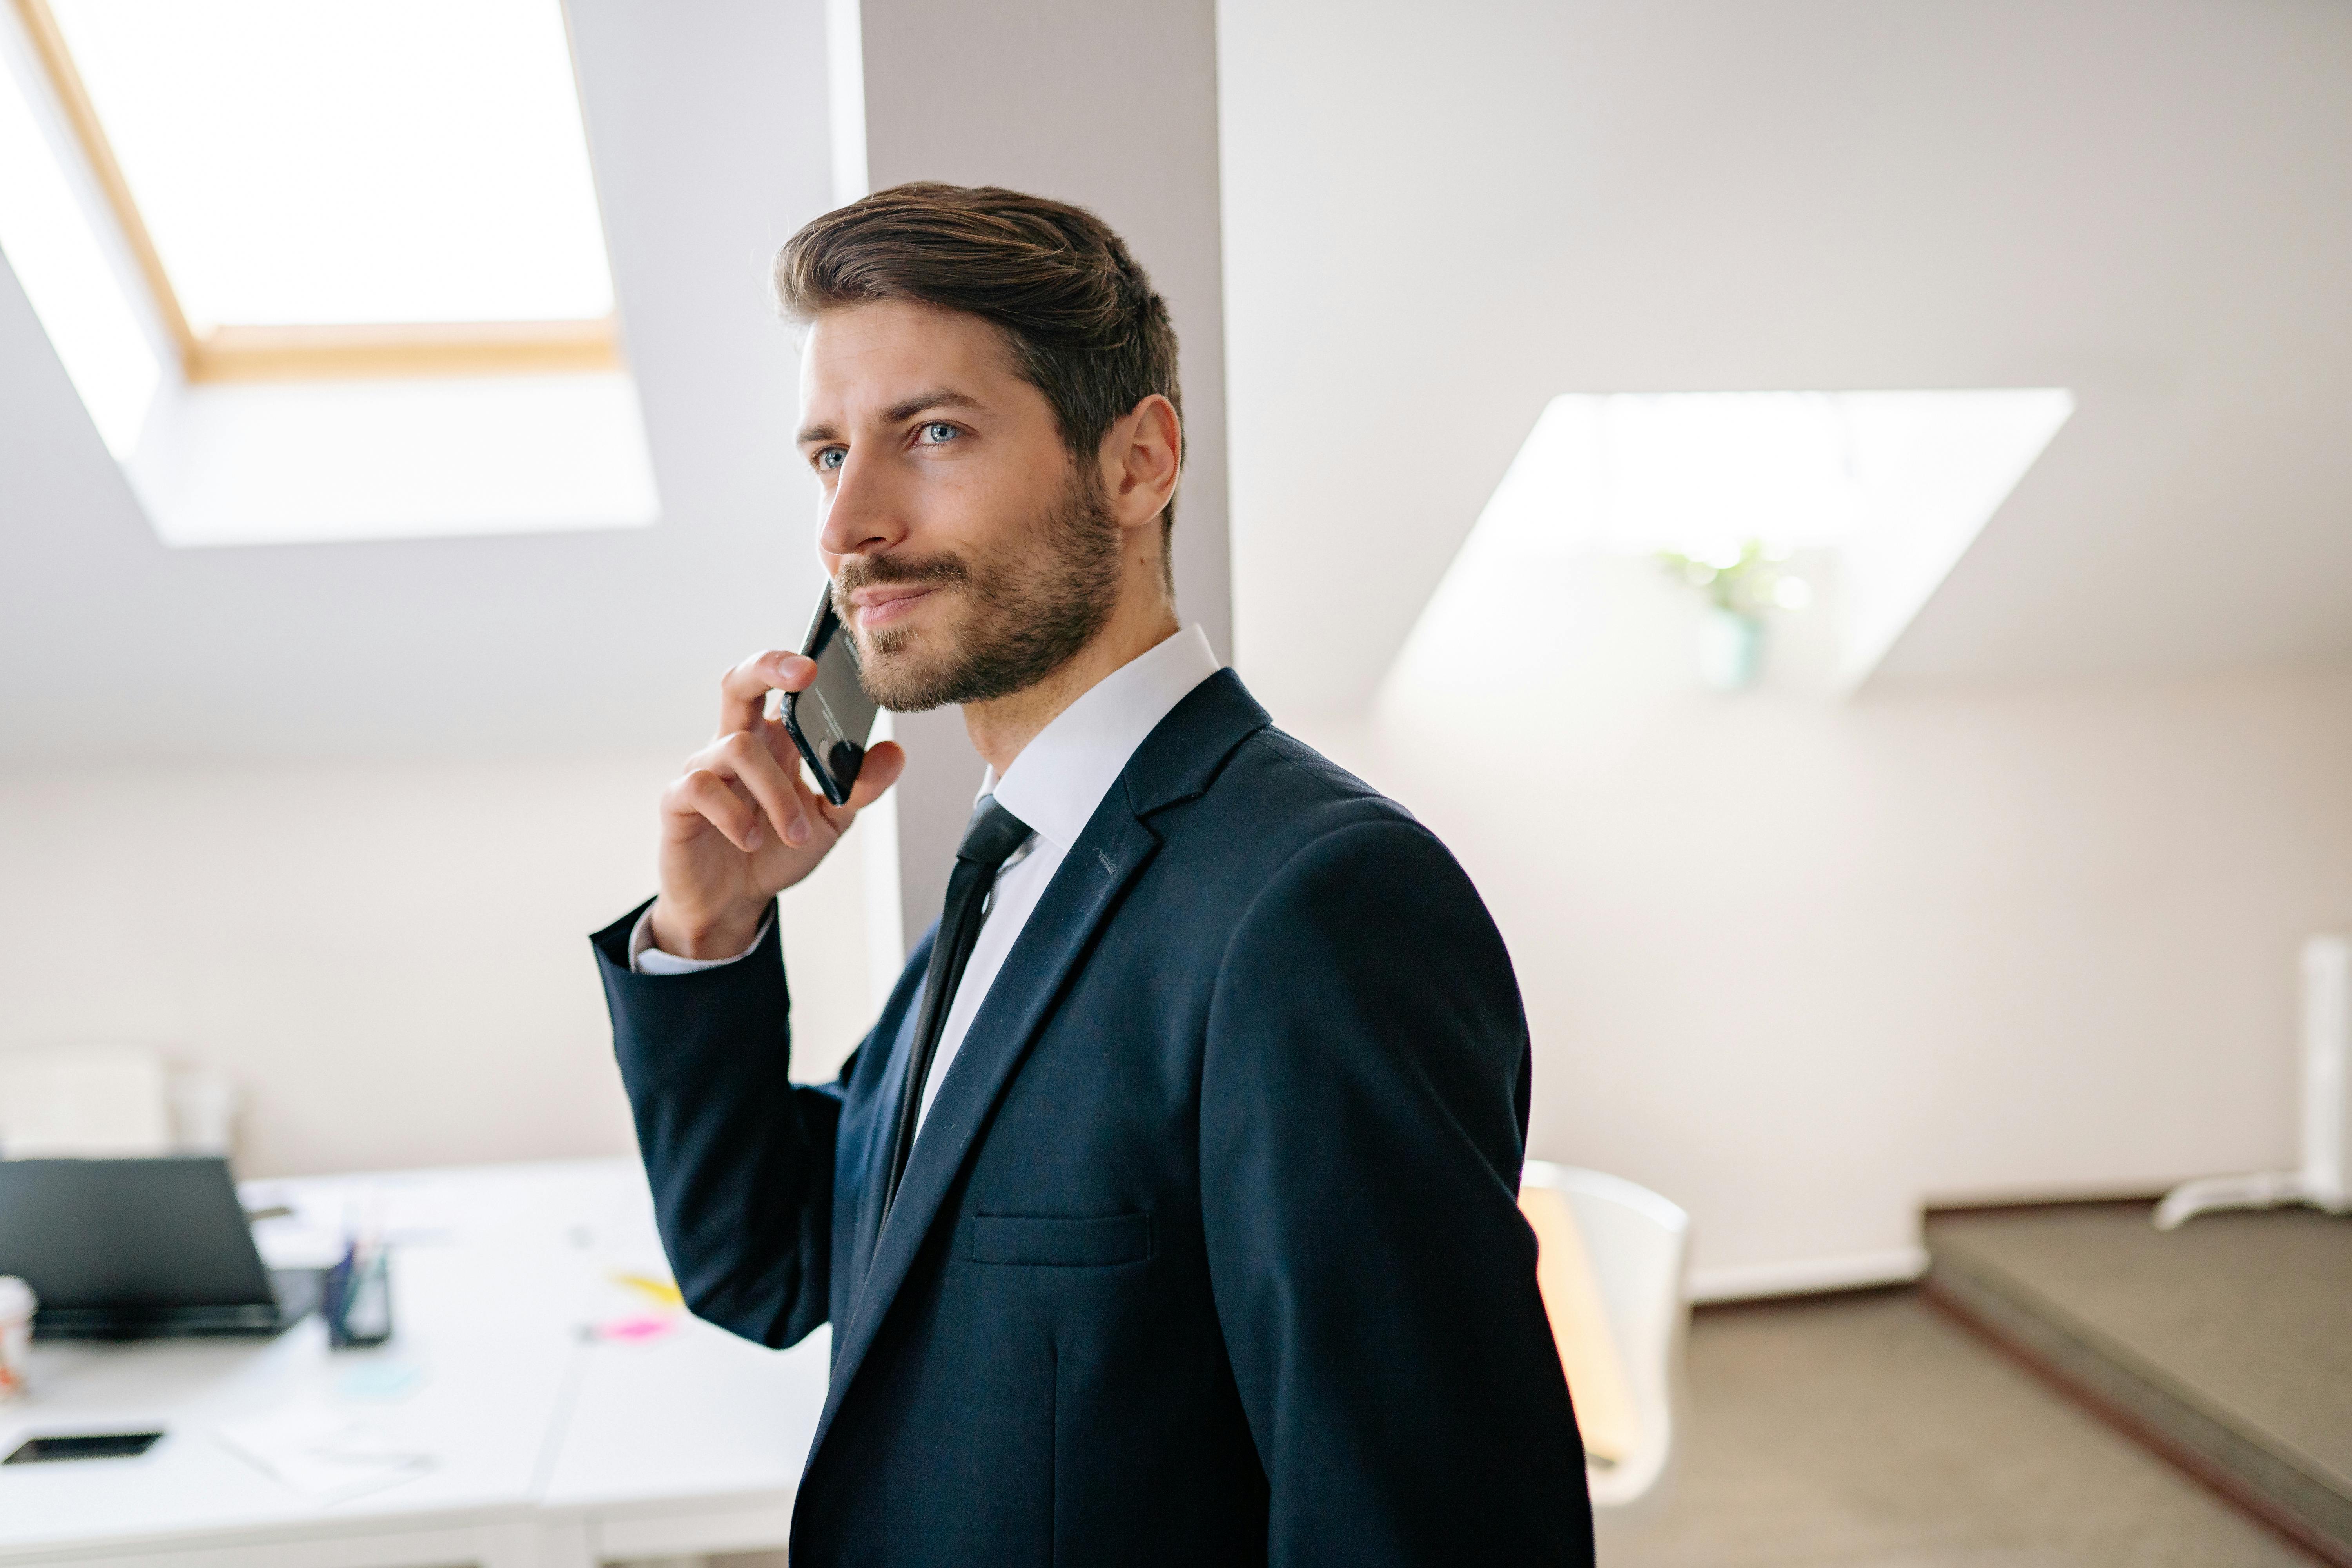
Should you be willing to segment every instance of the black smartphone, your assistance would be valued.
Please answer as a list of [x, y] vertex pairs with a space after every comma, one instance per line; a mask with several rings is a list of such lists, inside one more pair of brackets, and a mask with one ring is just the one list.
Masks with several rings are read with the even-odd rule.
[[878, 707], [862, 686], [856, 640], [835, 614], [829, 587], [824, 592], [801, 653], [817, 663], [817, 678], [806, 690], [787, 694], [782, 706], [786, 728], [825, 797], [836, 806], [845, 804], [857, 777]]
[[70, 1459], [137, 1456], [143, 1453], [163, 1436], [159, 1430], [149, 1432], [30, 1436], [0, 1463], [25, 1464]]

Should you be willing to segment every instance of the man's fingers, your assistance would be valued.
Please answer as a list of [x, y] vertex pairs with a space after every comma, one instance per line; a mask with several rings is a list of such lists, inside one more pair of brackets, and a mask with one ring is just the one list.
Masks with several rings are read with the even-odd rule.
[[785, 842], [796, 846], [807, 842], [811, 831], [802, 789], [775, 757], [761, 734], [740, 731], [725, 736], [694, 759], [694, 763], [735, 781], [751, 793]]
[[698, 816], [709, 822], [735, 847], [748, 853], [756, 851], [764, 840], [760, 809], [729, 784], [726, 779], [713, 770], [698, 768], [689, 771], [665, 790], [664, 808], [674, 816]]
[[845, 809], [853, 813], [870, 804], [893, 784], [903, 773], [907, 759], [905, 752], [897, 742], [885, 741], [877, 743], [866, 752]]
[[812, 810], [822, 813], [837, 835], [847, 831], [859, 812], [887, 790], [903, 773], [907, 759], [903, 749], [894, 742], [884, 741], [866, 752], [846, 804], [835, 807], [813, 784], [804, 784], [801, 790]]
[[815, 663], [793, 652], [770, 649], [746, 659], [727, 672], [721, 682], [721, 708], [719, 734], [754, 731], [764, 717], [768, 693], [772, 690], [795, 691], [804, 689], [815, 679]]

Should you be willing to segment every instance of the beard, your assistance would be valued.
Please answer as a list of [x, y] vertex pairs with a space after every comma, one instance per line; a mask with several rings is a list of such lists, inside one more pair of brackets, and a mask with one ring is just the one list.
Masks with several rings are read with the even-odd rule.
[[896, 712], [919, 712], [946, 705], [988, 701], [1027, 689], [1067, 662], [1098, 634], [1115, 607], [1119, 580], [1120, 532], [1090, 474], [1080, 470], [1038, 521], [970, 561], [950, 552], [915, 561], [888, 556], [853, 559], [845, 564], [832, 589], [835, 610], [845, 627], [857, 627], [847, 596], [860, 587], [886, 584], [932, 584], [954, 592], [967, 608], [961, 627], [933, 626], [929, 648], [921, 646], [914, 627], [890, 626], [870, 635], [856, 629], [862, 686], [881, 707]]

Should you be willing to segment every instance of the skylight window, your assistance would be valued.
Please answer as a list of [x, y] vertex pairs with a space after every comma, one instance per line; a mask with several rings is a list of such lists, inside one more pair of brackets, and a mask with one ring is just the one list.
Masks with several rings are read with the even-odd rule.
[[15, 0], [194, 380], [442, 371], [598, 369], [614, 363], [611, 286], [560, 0]]
[[160, 541], [175, 548], [288, 544], [646, 527], [659, 519], [636, 384], [618, 357], [613, 295], [560, 0], [0, 0], [0, 248]]
[[149, 408], [163, 379], [163, 365], [100, 237], [82, 219], [83, 198], [74, 189], [75, 170], [63, 154], [65, 132], [45, 121], [43, 102], [26, 90], [26, 62], [0, 57], [0, 254], [13, 270], [111, 453], [121, 461], [136, 449]]
[[1543, 411], [1423, 615], [1402, 661], [1454, 641], [1491, 647], [1511, 622], [1496, 606], [1579, 557], [1675, 553], [1728, 563], [1751, 539], [1775, 551], [1832, 551], [1841, 588], [1841, 679], [1850, 685], [1869, 674], [2074, 411], [2074, 395], [2061, 388], [1875, 392], [1762, 392], [1559, 395]]
[[1840, 545], [1865, 531], [1899, 532], [1960, 519], [1972, 536], [2073, 409], [2071, 395], [2053, 388], [1957, 391], [1704, 393], [1558, 396], [1546, 408], [1478, 521], [1481, 537], [1560, 549], [1641, 554], [1668, 550], [1702, 559], [1737, 549], [1750, 538], [1787, 550]]

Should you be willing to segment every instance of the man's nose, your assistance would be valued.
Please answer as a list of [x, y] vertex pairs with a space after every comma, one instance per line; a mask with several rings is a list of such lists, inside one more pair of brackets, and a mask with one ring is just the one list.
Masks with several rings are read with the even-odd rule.
[[830, 556], [886, 552], [905, 538], [907, 527], [903, 510], [887, 480], [886, 472], [848, 454], [837, 474], [820, 534], [820, 548]]

